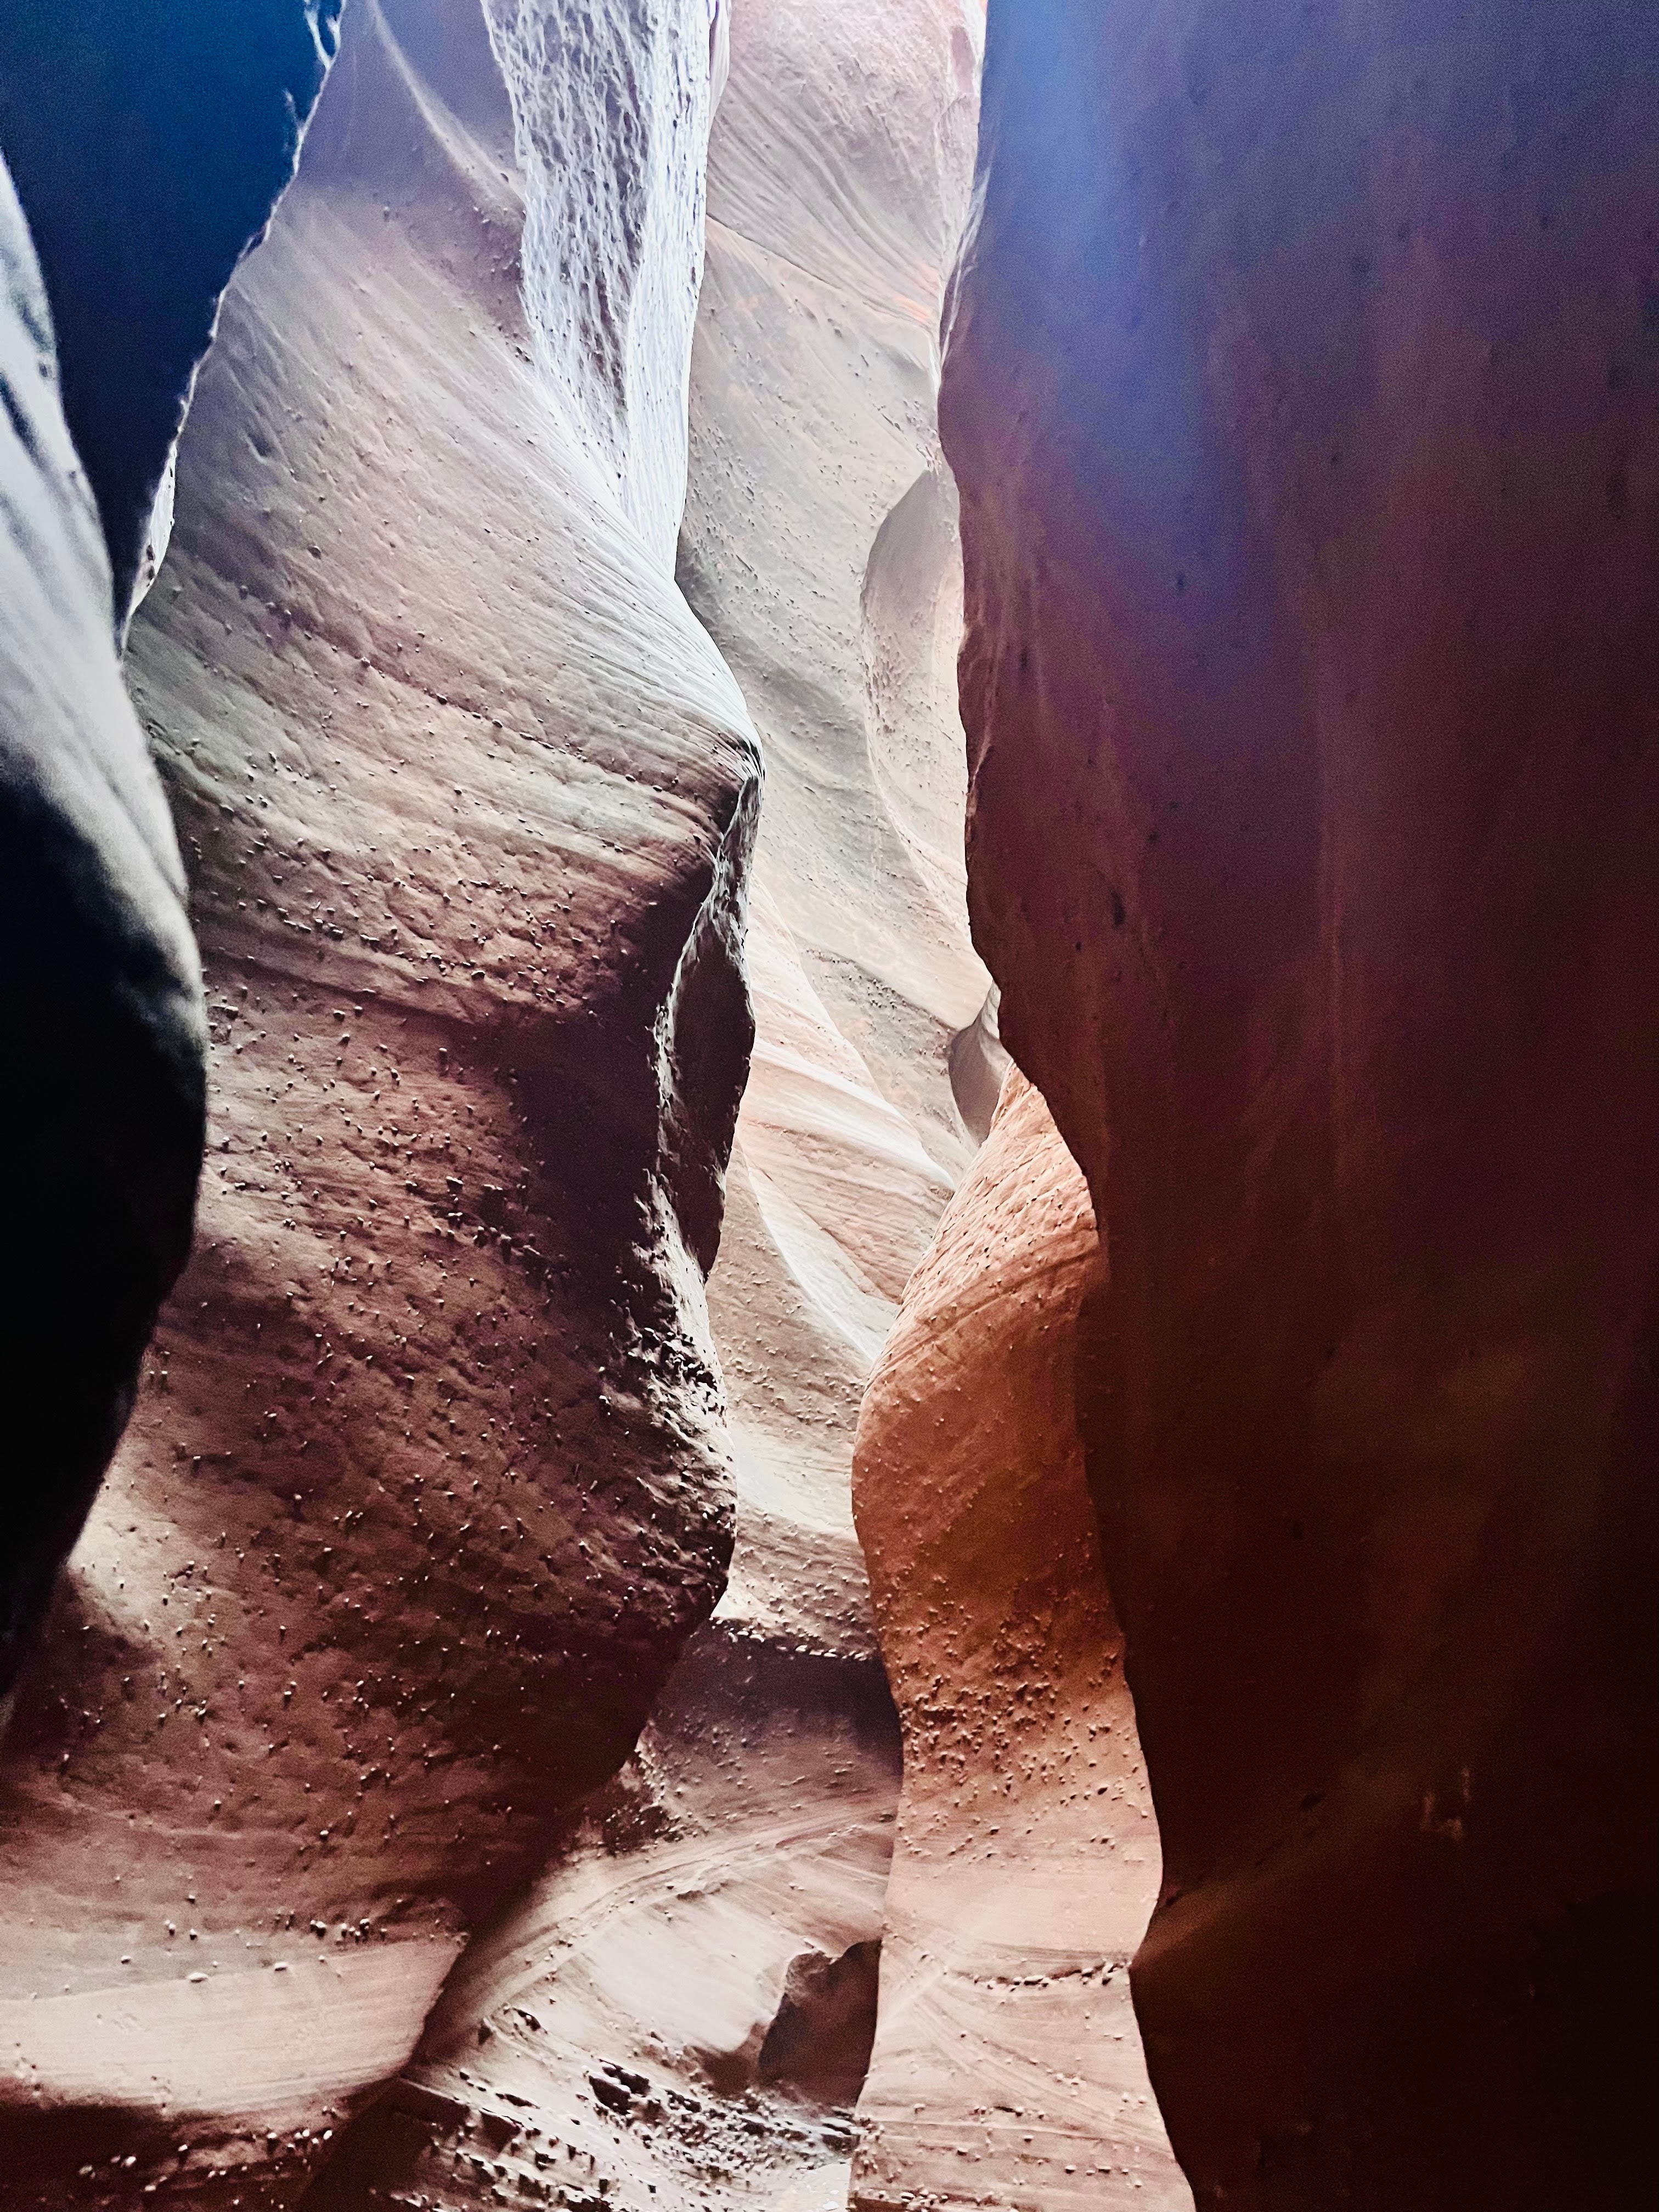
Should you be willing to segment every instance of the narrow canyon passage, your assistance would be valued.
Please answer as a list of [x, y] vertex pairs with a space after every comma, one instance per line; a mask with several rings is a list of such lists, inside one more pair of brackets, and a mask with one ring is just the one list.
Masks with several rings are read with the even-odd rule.
[[[139, 1408], [73, 1564], [8, 1755], [13, 1911], [32, 1930], [10, 1962], [30, 2201], [471, 2205], [503, 2187], [568, 2203], [844, 2205], [875, 2019], [902, 1753], [850, 1499], [854, 1433], [869, 1374], [992, 1112], [1003, 1069], [990, 980], [968, 941], [960, 830], [966, 776], [953, 667], [963, 611], [954, 495], [934, 429], [939, 316], [973, 162], [981, 21], [953, 0], [877, 7], [681, 5], [595, 26], [548, 3], [356, 0], [288, 192], [228, 294], [150, 532], [125, 665], [181, 833], [207, 986], [213, 1109], [193, 1259], [152, 1344]], [[600, 111], [631, 99], [638, 137], [608, 149]], [[728, 963], [741, 930], [754, 1047]]]
[[605, 2212], [1629, 2212], [1651, 2192], [1659, 1940], [1659, 1539], [1653, 1478], [1659, 976], [1659, 21], [1639, 3], [1402, 0], [0, 0], [0, 1151], [11, 1173], [0, 1262], [0, 2212], [479, 2212], [505, 2203]]

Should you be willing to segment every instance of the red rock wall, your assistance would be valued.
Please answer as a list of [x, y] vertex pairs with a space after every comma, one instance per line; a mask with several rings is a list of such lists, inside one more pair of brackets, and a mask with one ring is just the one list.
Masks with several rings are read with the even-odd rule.
[[468, 0], [356, 0], [296, 185], [229, 292], [180, 453], [173, 550], [132, 634], [128, 674], [183, 836], [212, 1021], [210, 1149], [195, 1255], [161, 1322], [134, 1424], [80, 1547], [0, 1771], [8, 1951], [0, 1980], [0, 2128], [10, 2203], [40, 2205], [293, 2202], [356, 2104], [401, 2065], [466, 1934], [542, 1863], [559, 1819], [627, 1755], [672, 1659], [719, 1595], [731, 1543], [731, 1477], [702, 1289], [750, 1031], [735, 953], [758, 781], [754, 738], [733, 682], [629, 512], [609, 451], [551, 377], [519, 286], [527, 192], [533, 305], [567, 272], [573, 288], [696, 282], [701, 172], [654, 162], [660, 137], [699, 143], [708, 118], [708, 16], [702, 6], [631, 15], [640, 67], [571, 95], [635, 113], [628, 207], [551, 210], [535, 173], [535, 106], [562, 52], [550, 9], [516, 46]]
[[915, 1275], [863, 1402], [854, 1491], [883, 1650], [904, 1725], [904, 1784], [885, 1912], [878, 2033], [860, 2110], [852, 2202], [864, 2212], [995, 2205], [1055, 2212], [1127, 2201], [1175, 2208], [1189, 2201], [1151, 2092], [1130, 1999], [1127, 1966], [1158, 1892], [1158, 1842], [1078, 1437], [1073, 1384], [1077, 1312], [1103, 1274], [1087, 1190], [1036, 1091], [1013, 1072], [989, 1135]]
[[1079, 1385], [1089, 1464], [1164, 1843], [1164, 1891], [1134, 1972], [1152, 2076], [1198, 2197], [1249, 2205], [1628, 2205], [1653, 2164], [1656, 1665], [1653, 1455], [1659, 1091], [1652, 1058], [1659, 623], [1656, 41], [1644, 8], [1159, 5], [1133, 14], [1054, 0], [992, 0], [976, 217], [957, 274], [941, 410], [967, 545], [970, 888], [976, 939], [1002, 987], [1004, 1033], [1086, 1170], [1110, 1266], [1079, 1320]]

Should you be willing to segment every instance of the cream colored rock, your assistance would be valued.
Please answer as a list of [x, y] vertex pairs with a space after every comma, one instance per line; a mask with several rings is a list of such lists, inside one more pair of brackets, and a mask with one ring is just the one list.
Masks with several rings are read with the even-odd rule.
[[1063, 2212], [1121, 2202], [1176, 2208], [1189, 2202], [1152, 2094], [1129, 1995], [1127, 1967], [1158, 1893], [1158, 1835], [1084, 1470], [1073, 1389], [1077, 1310], [1104, 1272], [1087, 1190], [1036, 1091], [1012, 1072], [988, 1139], [915, 1277], [866, 1397], [858, 1436], [854, 1493], [884, 1655], [904, 1729], [904, 1785], [886, 1911], [878, 2033], [860, 2108], [852, 2201], [866, 2212], [989, 2206]]
[[[6, 1954], [0, 1973], [0, 2145], [18, 2207], [98, 2203], [292, 2202], [359, 2099], [413, 2048], [447, 1968], [479, 1920], [543, 1864], [557, 1820], [627, 1755], [671, 1662], [720, 1589], [731, 1540], [731, 1474], [702, 1291], [750, 1034], [735, 952], [757, 781], [754, 736], [735, 686], [629, 508], [665, 496], [661, 438], [643, 432], [617, 483], [592, 427], [671, 418], [678, 397], [652, 386], [649, 301], [694, 283], [701, 219], [695, 172], [709, 106], [708, 15], [664, 13], [660, 52], [624, 43], [650, 13], [614, 9], [616, 76], [559, 93], [637, 117], [617, 140], [617, 188], [629, 210], [536, 198], [532, 322], [520, 308], [520, 145], [534, 149], [574, 13], [550, 4], [487, 26], [475, 0], [356, 0], [294, 191], [228, 294], [179, 458], [174, 543], [132, 635], [129, 673], [182, 830], [211, 1009], [210, 1147], [196, 1256], [163, 1317], [134, 1425], [80, 1547], [0, 1774]], [[592, 357], [583, 407], [546, 368], [583, 300], [633, 300], [628, 392]]]
[[758, 1035], [732, 1169], [731, 1231], [711, 1292], [739, 1472], [739, 1544], [720, 1617], [834, 1650], [872, 1649], [848, 1498], [858, 1401], [904, 1287], [975, 1146], [951, 1090], [951, 1041], [977, 1020], [989, 983], [966, 938], [962, 845], [965, 763], [953, 681], [961, 594], [952, 497], [933, 426], [941, 292], [964, 205], [977, 83], [974, 20], [957, 0], [907, 0], [902, 6], [753, 0], [733, 21], [731, 79], [711, 149], [709, 250], [693, 364], [693, 465], [679, 567], [686, 592], [737, 674], [767, 748], [769, 785], [757, 846], [749, 960]]
[[[975, 1066], [988, 980], [966, 943], [960, 850], [965, 765], [953, 685], [959, 599], [952, 510], [932, 423], [939, 297], [967, 179], [975, 60], [961, 9], [931, 0], [884, 6], [748, 3], [732, 15], [728, 81], [711, 141], [708, 258], [692, 363], [690, 480], [679, 574], [743, 685], [765, 743], [769, 774], [746, 956], [758, 1030], [708, 1304], [730, 1402], [739, 1507], [731, 1580], [627, 1770], [499, 1931], [468, 1957], [392, 2100], [363, 2123], [316, 2212], [395, 2201], [395, 2188], [452, 2205], [485, 2202], [501, 2163], [525, 2182], [560, 2178], [625, 2209], [844, 2202], [851, 2109], [872, 2022], [873, 1963], [897, 1791], [897, 1725], [883, 1683], [850, 1507], [851, 1444], [864, 1382], [973, 1143], [952, 1093], [952, 1039], [964, 1030]], [[488, 2131], [512, 2128], [499, 2158], [472, 2167]]]

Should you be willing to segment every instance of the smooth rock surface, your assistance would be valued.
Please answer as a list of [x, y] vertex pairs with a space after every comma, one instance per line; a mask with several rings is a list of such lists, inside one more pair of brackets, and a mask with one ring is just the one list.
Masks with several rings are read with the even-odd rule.
[[0, 1498], [0, 1717], [9, 1710], [20, 1664], [130, 1410], [143, 1348], [156, 1310], [186, 1257], [203, 1138], [205, 1032], [198, 963], [184, 911], [184, 875], [163, 797], [121, 682], [114, 648], [109, 566], [94, 502], [64, 421], [51, 317], [28, 232], [9, 178], [0, 167], [0, 1028], [7, 1070], [0, 1091], [0, 1153], [9, 1166], [5, 1266], [0, 1272], [0, 1395], [6, 1422]]
[[750, 1], [732, 21], [730, 79], [711, 147], [708, 252], [692, 371], [692, 469], [678, 569], [688, 596], [729, 660], [763, 736], [769, 765], [747, 955], [757, 1038], [732, 1158], [729, 1231], [709, 1300], [728, 1388], [739, 1484], [739, 1540], [722, 1620], [825, 1653], [872, 1654], [865, 1581], [850, 1513], [851, 1447], [860, 1395], [913, 1270], [975, 1146], [951, 1086], [951, 1043], [980, 1017], [989, 981], [967, 941], [961, 835], [966, 768], [952, 673], [961, 615], [954, 502], [933, 427], [939, 300], [965, 204], [978, 67], [971, 16], [960, 0]]
[[1653, 1050], [1659, 813], [1659, 42], [1644, 7], [1160, 4], [1132, 14], [1065, 0], [992, 0], [976, 217], [957, 276], [941, 409], [966, 541], [970, 892], [977, 942], [1001, 984], [1003, 1031], [1087, 1173], [1111, 1268], [1079, 1320], [1081, 1420], [1164, 1843], [1164, 1896], [1133, 1972], [1152, 2080], [1198, 2200], [1246, 2207], [1628, 2207], [1650, 2189], [1656, 2150], [1656, 1390], [1659, 1097]]
[[[562, 1818], [625, 1758], [671, 1663], [719, 1595], [731, 1543], [731, 1473], [702, 1291], [750, 1032], [736, 951], [758, 779], [755, 738], [733, 682], [628, 511], [608, 451], [550, 375], [520, 303], [525, 177], [517, 158], [562, 53], [551, 4], [487, 23], [472, 0], [355, 0], [295, 185], [228, 293], [179, 458], [178, 526], [165, 570], [133, 629], [128, 671], [164, 770], [188, 859], [213, 1029], [210, 1155], [196, 1253], [157, 1333], [138, 1413], [78, 1552], [0, 1771], [8, 1947], [0, 1985], [0, 2143], [17, 2206], [99, 2204], [293, 2203], [360, 2098], [398, 2071], [470, 1930], [542, 1864]], [[602, 283], [694, 284], [702, 216], [693, 162], [647, 161], [645, 123], [694, 147], [708, 123], [708, 15], [673, 10], [686, 67], [570, 94], [640, 111], [645, 224], [616, 226], [598, 194], [532, 228], [527, 291], [539, 314]]]
[[854, 1499], [884, 1653], [904, 1727], [904, 1780], [885, 1914], [878, 2039], [860, 2106], [852, 2202], [869, 2212], [990, 2206], [1059, 2212], [1120, 2203], [1177, 2208], [1191, 2203], [1152, 2098], [1129, 1993], [1128, 1965], [1158, 1893], [1158, 1842], [1076, 1428], [1073, 1374], [1077, 1311], [1104, 1273], [1087, 1190], [1036, 1092], [1013, 1071], [990, 1133], [915, 1276], [863, 1402], [854, 1468]]

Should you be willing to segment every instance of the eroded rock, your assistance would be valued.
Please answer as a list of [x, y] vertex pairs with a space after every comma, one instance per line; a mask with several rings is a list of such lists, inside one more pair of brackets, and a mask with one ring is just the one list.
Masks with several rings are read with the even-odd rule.
[[[544, 332], [520, 307], [525, 170], [561, 11], [357, 0], [293, 191], [228, 292], [179, 458], [178, 526], [164, 573], [133, 629], [128, 668], [186, 848], [213, 1030], [210, 1152], [196, 1254], [164, 1316], [130, 1435], [81, 1546], [6, 1759], [0, 2132], [18, 2205], [133, 2204], [150, 2182], [177, 2203], [293, 2202], [358, 2100], [398, 2071], [467, 1933], [541, 1864], [558, 1823], [628, 1753], [672, 1661], [717, 1597], [730, 1548], [731, 1477], [702, 1288], [750, 1031], [735, 953], [757, 786], [756, 744], [735, 685], [630, 514], [607, 452], [545, 368]], [[694, 286], [702, 217], [694, 154], [708, 109], [707, 11], [683, 68], [576, 88], [678, 136], [684, 161], [647, 164], [636, 225], [587, 200], [543, 205], [525, 250], [533, 315], [604, 283]]]
[[[938, 303], [966, 182], [975, 64], [959, 6], [811, 3], [739, 8], [710, 154], [708, 257], [692, 364], [690, 485], [678, 569], [690, 598], [742, 683], [768, 753], [747, 957], [759, 1037], [740, 1115], [709, 1310], [730, 1401], [739, 1504], [731, 1580], [714, 1623], [694, 1641], [624, 1774], [576, 1826], [520, 1909], [468, 1954], [395, 2095], [357, 2130], [353, 2188], [307, 2212], [431, 2191], [447, 2204], [483, 2203], [501, 2176], [468, 2165], [470, 2121], [427, 2129], [399, 2100], [433, 2093], [470, 2112], [519, 2115], [524, 2136], [501, 2159], [514, 2182], [570, 2185], [624, 2209], [844, 2204], [867, 1993], [897, 1797], [898, 1730], [882, 1679], [849, 1500], [852, 1441], [863, 1383], [972, 1144], [951, 1082], [952, 1037], [966, 1031], [968, 1058], [997, 1049], [976, 1026], [988, 983], [966, 942], [959, 842], [965, 771], [952, 669], [959, 609], [953, 503], [933, 428]], [[389, 2180], [370, 2136], [395, 2128], [401, 2180]]]
[[1014, 1072], [986, 1143], [916, 1274], [866, 1397], [858, 1434], [854, 1497], [885, 1659], [904, 1726], [904, 1786], [885, 1915], [878, 2037], [861, 2105], [852, 2201], [872, 2212], [914, 2205], [1091, 2207], [1126, 2198], [1173, 2209], [1190, 2202], [1153, 2101], [1129, 1996], [1128, 1965], [1158, 1892], [1158, 1840], [1084, 1469], [1073, 1391], [1077, 1313], [1104, 1274], [1087, 1190], [1036, 1092]]
[[0, 1089], [0, 1150], [8, 1174], [5, 1265], [0, 1278], [0, 1389], [6, 1420], [0, 1574], [0, 1716], [9, 1710], [20, 1664], [125, 1420], [148, 1330], [187, 1253], [202, 1143], [204, 1036], [199, 969], [184, 911], [184, 875], [166, 805], [120, 678], [114, 647], [109, 566], [93, 499], [64, 422], [51, 317], [23, 214], [0, 167], [0, 1018], [7, 1076]]
[[1638, 6], [1570, 16], [1524, 5], [1099, 9], [992, 2], [976, 218], [957, 277], [941, 409], [967, 544], [970, 887], [977, 941], [1002, 985], [1002, 1030], [1087, 1172], [1111, 1267], [1079, 1318], [1081, 1418], [1164, 1843], [1164, 1892], [1134, 1972], [1152, 2080], [1200, 2201], [1255, 2206], [1625, 2205], [1653, 2163], [1656, 1662], [1652, 1432], [1659, 1091], [1648, 1046], [1659, 921], [1654, 890], [1656, 641], [1655, 40]]

